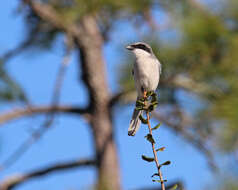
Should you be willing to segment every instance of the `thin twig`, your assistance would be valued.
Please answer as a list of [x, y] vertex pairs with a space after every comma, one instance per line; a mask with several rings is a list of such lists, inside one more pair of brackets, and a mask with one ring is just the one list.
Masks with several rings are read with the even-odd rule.
[[31, 117], [35, 115], [48, 114], [52, 112], [59, 113], [80, 115], [84, 117], [86, 120], [90, 120], [90, 116], [89, 109], [88, 107], [80, 107], [76, 105], [75, 106], [69, 105], [59, 105], [55, 106], [49, 105], [43, 105], [39, 106], [35, 105], [31, 105], [31, 107], [17, 108], [0, 114], [0, 126], [2, 127], [5, 123], [24, 117]]
[[1, 190], [10, 190], [21, 184], [26, 182], [32, 179], [48, 175], [54, 172], [63, 171], [70, 169], [88, 166], [94, 166], [96, 165], [96, 161], [91, 159], [81, 159], [83, 160], [79, 160], [64, 162], [50, 165], [46, 167], [37, 169], [25, 174], [17, 174], [14, 176], [9, 177], [1, 182], [0, 187]]
[[[28, 34], [26, 39], [19, 44], [18, 45], [18, 46], [13, 49], [10, 50], [6, 52], [2, 55], [1, 56], [0, 58], [5, 65], [6, 63], [7, 62], [12, 58], [19, 55], [21, 53], [28, 48], [34, 43], [35, 39], [35, 35]], [[40, 29], [40, 26], [38, 25], [33, 29], [32, 34], [38, 33]]]
[[[156, 150], [155, 147], [155, 143], [152, 141], [151, 143], [154, 156], [154, 161], [155, 161], [159, 176], [160, 177], [161, 187], [162, 190], [165, 190], [165, 186], [161, 170], [161, 165], [159, 163]], [[147, 120], [149, 132], [151, 136], [153, 136], [152, 132], [151, 123], [150, 125], [150, 120], [149, 111], [146, 111]]]
[[[32, 133], [30, 137], [25, 140], [18, 148], [18, 149], [9, 156], [3, 163], [1, 167], [1, 169], [5, 169], [9, 167], [15, 163], [28, 149], [44, 135], [52, 124], [55, 118], [55, 113], [57, 112], [50, 112], [52, 113], [48, 114], [45, 120], [41, 126], [37, 130]], [[66, 47], [66, 51], [61, 64], [57, 75], [52, 98], [52, 106], [55, 107], [58, 105], [60, 98], [60, 94], [67, 67], [69, 63], [70, 59], [71, 51], [70, 45], [69, 47], [67, 43]]]

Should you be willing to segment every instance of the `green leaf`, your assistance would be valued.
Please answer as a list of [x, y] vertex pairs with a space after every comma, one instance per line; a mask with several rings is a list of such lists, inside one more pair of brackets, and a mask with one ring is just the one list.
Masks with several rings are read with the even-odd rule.
[[158, 104], [158, 102], [156, 100], [155, 102], [151, 102], [151, 106], [152, 105], [156, 108]]
[[136, 108], [135, 109], [139, 111], [142, 110], [144, 110], [144, 108], [140, 106], [136, 106]]
[[163, 163], [162, 162], [161, 166], [164, 165], [170, 165], [171, 163], [171, 161], [167, 161]]
[[[160, 183], [163, 181], [160, 180], [153, 180], [155, 179], [151, 180], [154, 182], [158, 182]], [[167, 182], [167, 180], [162, 180], [164, 181], [162, 182]]]
[[154, 105], [150, 105], [147, 110], [150, 112], [152, 112], [155, 108], [155, 106]]
[[164, 151], [165, 149], [165, 147], [162, 147], [155, 150], [158, 152], [159, 151]]
[[151, 180], [154, 182], [158, 182], [161, 183], [161, 180], [153, 180], [155, 179]]
[[178, 186], [177, 184], [176, 184], [172, 186], [169, 190], [176, 190]]
[[157, 98], [158, 100], [157, 95], [158, 94], [154, 93], [150, 96], [152, 97], [152, 102], [156, 102], [155, 101], [157, 102], [158, 101]]
[[154, 143], [155, 143], [155, 140], [154, 140], [152, 135], [151, 134], [147, 134], [145, 137], [149, 142]]
[[154, 91], [150, 91], [148, 92], [147, 92], [146, 96], [148, 97], [152, 96], [155, 92]]
[[143, 102], [144, 103], [147, 99], [143, 97], [137, 100], [138, 101]]
[[140, 114], [139, 118], [143, 124], [148, 124], [148, 123], [147, 119], [143, 118], [142, 114], [141, 116]]
[[154, 130], [158, 129], [161, 125], [161, 123], [158, 124], [154, 127], [151, 129]]
[[150, 104], [148, 108], [148, 111], [151, 112], [156, 108], [158, 104], [156, 103], [152, 104]]
[[145, 102], [140, 100], [137, 100], [136, 103], [136, 107], [140, 106], [143, 107], [145, 106]]
[[148, 157], [147, 157], [144, 155], [142, 155], [142, 159], [148, 162], [153, 162], [154, 160], [154, 158]]
[[151, 177], [153, 178], [155, 176], [159, 176], [159, 174], [158, 173], [154, 173]]

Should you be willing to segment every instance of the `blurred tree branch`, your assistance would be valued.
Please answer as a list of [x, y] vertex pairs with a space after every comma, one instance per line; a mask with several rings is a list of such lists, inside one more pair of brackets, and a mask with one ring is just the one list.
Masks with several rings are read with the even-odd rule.
[[[46, 21], [51, 23], [53, 26], [63, 30], [67, 32], [65, 33], [72, 34], [68, 31], [73, 27], [69, 27], [69, 29], [67, 29], [67, 28], [60, 18], [60, 15], [50, 6], [45, 3], [41, 3], [36, 1], [28, 0], [23, 0], [23, 2], [29, 5], [34, 12], [36, 14], [41, 18]], [[75, 32], [71, 32], [73, 33]]]
[[[13, 57], [16, 56], [21, 53], [33, 43], [35, 39], [34, 40], [35, 36], [33, 35], [28, 35], [28, 37], [23, 41], [19, 43], [21, 44], [17, 44], [19, 45], [13, 49], [8, 51], [1, 56], [0, 59], [4, 64], [8, 61]], [[31, 32], [36, 33], [39, 31], [39, 26], [38, 26]]]
[[[167, 87], [176, 90], [182, 89], [188, 91], [188, 92], [192, 92], [199, 95], [209, 94], [214, 94], [214, 92], [220, 91], [216, 87], [209, 85], [208, 84], [194, 81], [193, 79], [185, 75], [181, 74], [177, 74], [173, 76], [166, 78], [162, 78], [160, 82], [160, 88], [165, 87]], [[123, 90], [113, 95], [113, 97], [111, 99], [111, 104], [112, 106], [120, 102], [122, 102], [126, 104], [133, 102], [136, 100], [136, 94], [134, 90]]]
[[15, 187], [32, 179], [40, 177], [51, 174], [51, 173], [56, 172], [67, 170], [75, 168], [90, 166], [94, 166], [96, 165], [96, 161], [95, 160], [87, 159], [81, 159], [83, 160], [79, 160], [62, 163], [54, 164], [50, 165], [50, 166], [39, 169], [37, 169], [27, 174], [17, 174], [6, 179], [0, 184], [0, 189], [3, 190], [11, 190], [15, 188]]
[[178, 74], [168, 78], [161, 81], [161, 86], [165, 86], [170, 87], [176, 89], [183, 89], [189, 92], [192, 92], [196, 94], [203, 95], [208, 94], [212, 94], [218, 90], [216, 87], [209, 85], [204, 82], [205, 83], [195, 81], [190, 77], [187, 76], [183, 74]]
[[45, 114], [53, 112], [58, 113], [78, 114], [79, 114], [83, 116], [88, 119], [90, 118], [89, 108], [82, 108], [75, 106], [59, 105], [55, 106], [49, 105], [51, 106], [33, 106], [24, 108], [20, 108], [14, 109], [10, 111], [5, 112], [0, 114], [0, 124], [3, 124], [12, 120], [22, 117], [30, 116], [36, 114]]
[[26, 0], [22, 0], [25, 4], [29, 5], [33, 12], [40, 18], [46, 22], [48, 22], [54, 26], [52, 27], [54, 27], [62, 31], [63, 31], [74, 39], [76, 39], [81, 45], [81, 38], [82, 38], [84, 34], [83, 34], [81, 26], [73, 23], [67, 23], [67, 24], [63, 22], [61, 17], [53, 7], [45, 3], [41, 3], [38, 1]]
[[[55, 117], [55, 112], [51, 111], [53, 112], [48, 112], [50, 113], [46, 115], [46, 119], [40, 127], [40, 128], [34, 131], [29, 138], [28, 138], [20, 145], [19, 146], [16, 151], [15, 151], [3, 162], [2, 167], [5, 168], [9, 167], [17, 161], [30, 147], [46, 133], [54, 121]], [[69, 64], [71, 55], [72, 43], [71, 37], [66, 35], [65, 46], [66, 47], [65, 52], [57, 74], [53, 91], [52, 100], [52, 107], [56, 107], [59, 103], [60, 99], [61, 91], [67, 68]]]

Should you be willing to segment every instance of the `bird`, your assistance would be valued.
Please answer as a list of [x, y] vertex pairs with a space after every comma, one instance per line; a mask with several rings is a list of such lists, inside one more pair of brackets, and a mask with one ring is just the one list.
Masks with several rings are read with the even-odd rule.
[[[157, 89], [162, 69], [162, 67], [159, 61], [154, 54], [152, 49], [147, 43], [141, 42], [137, 42], [126, 46], [126, 49], [131, 51], [134, 55], [135, 57], [135, 61], [133, 67], [132, 73], [134, 78], [135, 86], [137, 93], [137, 100], [141, 99], [141, 98], [145, 97], [146, 93], [149, 92], [154, 91]], [[141, 123], [140, 116], [141, 115], [143, 114], [143, 110], [138, 110], [135, 108], [133, 112], [132, 118], [128, 129], [128, 135], [130, 136], [134, 136], [139, 128]]]

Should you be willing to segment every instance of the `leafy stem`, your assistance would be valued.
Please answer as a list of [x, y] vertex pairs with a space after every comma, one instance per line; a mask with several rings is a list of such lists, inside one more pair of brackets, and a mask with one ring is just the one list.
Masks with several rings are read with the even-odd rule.
[[[161, 165], [159, 163], [157, 154], [155, 146], [155, 142], [154, 140], [149, 142], [151, 142], [154, 157], [154, 161], [156, 165], [158, 171], [159, 179], [160, 177], [161, 189], [164, 190], [165, 190], [165, 186], [161, 170]], [[153, 139], [153, 137], [152, 130], [150, 122], [150, 118], [149, 111], [146, 111], [147, 120], [148, 130], [149, 128], [149, 133]]]
[[157, 153], [158, 151], [162, 151], [166, 148], [165, 147], [157, 148], [156, 150], [155, 146], [155, 142], [156, 143], [153, 137], [153, 133], [152, 132], [160, 127], [160, 124], [159, 124], [152, 128], [151, 126], [150, 119], [150, 112], [151, 112], [155, 109], [158, 104], [157, 97], [156, 93], [152, 92], [147, 92], [142, 99], [137, 100], [136, 104], [136, 108], [139, 110], [144, 110], [145, 112], [146, 118], [144, 118], [141, 114], [140, 119], [144, 125], [145, 123], [148, 127], [149, 132], [145, 137], [151, 144], [154, 157], [148, 157], [144, 155], [142, 155], [142, 159], [148, 162], [155, 162], [157, 169], [157, 173], [153, 174], [152, 177], [158, 176], [159, 178], [159, 180], [152, 179], [154, 180], [151, 181], [155, 182], [159, 182], [161, 185], [161, 189], [164, 190], [165, 190], [165, 182], [168, 180], [164, 180], [162, 175], [161, 168], [161, 167], [165, 165], [168, 165], [172, 162], [168, 161], [167, 161], [161, 164], [159, 164]]

